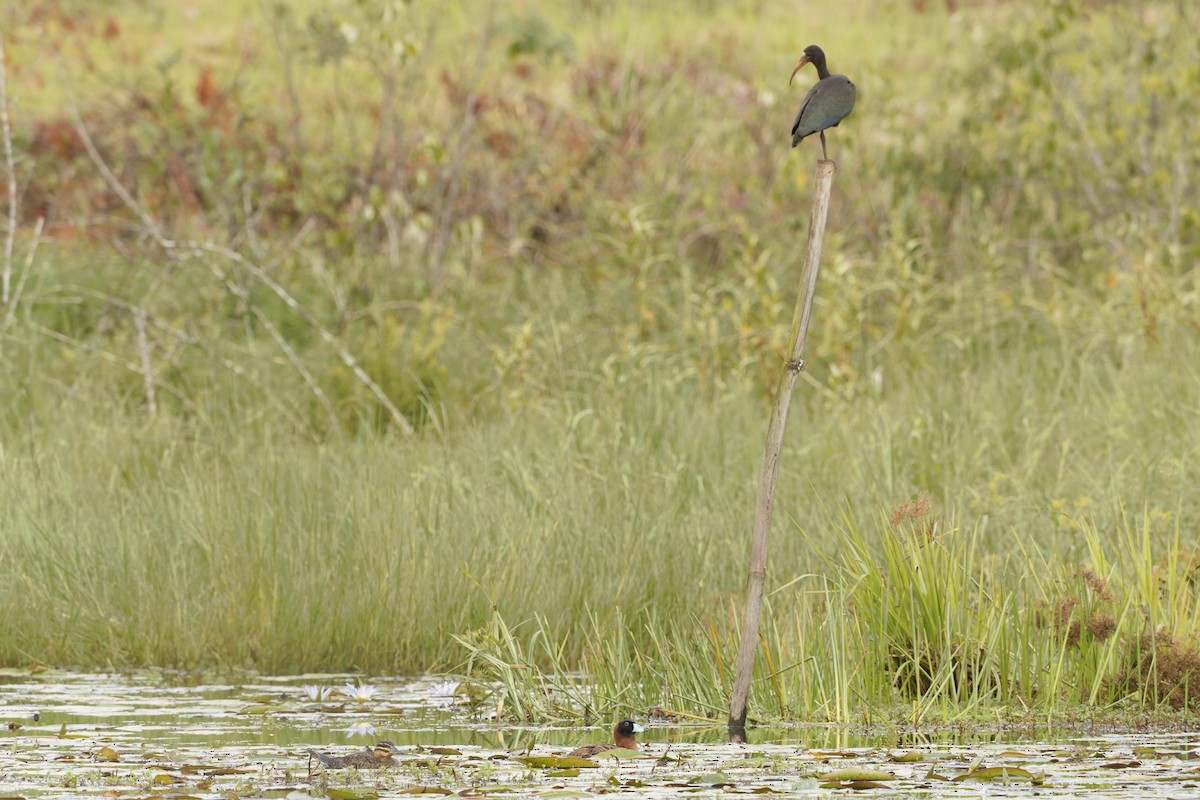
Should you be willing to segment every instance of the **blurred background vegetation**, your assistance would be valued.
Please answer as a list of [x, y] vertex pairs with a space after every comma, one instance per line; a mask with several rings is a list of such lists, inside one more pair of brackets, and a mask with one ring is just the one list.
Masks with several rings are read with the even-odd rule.
[[[803, 46], [817, 42], [860, 90], [856, 112], [828, 138], [838, 169], [814, 320], [781, 475], [770, 581], [776, 590], [839, 559], [886, 558], [888, 536], [919, 517], [928, 538], [971, 536], [970, 580], [1002, 580], [1024, 608], [1070, 594], [1105, 543], [1145, 535], [1148, 550], [1194, 540], [1200, 520], [1200, 127], [1200, 10], [1182, 0], [941, 3], [857, 0], [831, 16], [815, 2], [585, 0], [439, 3], [426, 0], [100, 2], [45, 0], [6, 6], [1, 14], [11, 136], [0, 330], [0, 663], [242, 665], [273, 671], [334, 667], [398, 671], [455, 668], [465, 652], [451, 635], [531, 618], [561, 646], [562, 666], [603, 666], [587, 648], [619, 631], [632, 648], [734, 640], [760, 449], [799, 277], [816, 143], [788, 150], [788, 128], [812, 71], [785, 82]], [[881, 651], [879, 691], [928, 690]], [[1195, 641], [1198, 612], [1189, 605], [1171, 619], [1179, 642]], [[1109, 572], [1155, 581], [1151, 556], [1139, 566], [1116, 559]], [[1195, 560], [1176, 559], [1182, 589], [1195, 580]]]

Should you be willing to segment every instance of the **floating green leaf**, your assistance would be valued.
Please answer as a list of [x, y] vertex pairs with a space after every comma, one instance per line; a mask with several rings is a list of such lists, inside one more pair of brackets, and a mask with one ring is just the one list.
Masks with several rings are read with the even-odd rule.
[[333, 788], [328, 788], [326, 793], [330, 800], [375, 800], [379, 797], [379, 793], [363, 790], [353, 790]]
[[539, 769], [598, 768], [600, 764], [591, 760], [568, 756], [564, 757], [556, 756], [528, 756], [516, 758], [516, 760], [531, 767]]
[[638, 751], [619, 747], [601, 751], [593, 756], [594, 759], [618, 759], [647, 758], [644, 754]]
[[700, 774], [693, 777], [687, 782], [690, 785], [700, 785], [716, 787], [726, 785], [733, 785], [733, 781], [726, 774], [718, 772]]
[[895, 776], [886, 772], [864, 769], [845, 769], [817, 776], [821, 782], [848, 782], [871, 781], [888, 781], [895, 780]]
[[1016, 767], [990, 767], [973, 770], [965, 775], [958, 776], [953, 779], [955, 782], [968, 780], [989, 781], [1032, 780], [1034, 776], [1026, 770]]

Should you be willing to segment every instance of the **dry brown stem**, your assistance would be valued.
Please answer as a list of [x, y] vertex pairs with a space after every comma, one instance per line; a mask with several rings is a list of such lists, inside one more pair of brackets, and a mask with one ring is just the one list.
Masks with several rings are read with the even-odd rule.
[[751, 548], [746, 607], [737, 661], [728, 725], [731, 741], [745, 741], [745, 726], [765, 584], [768, 542], [781, 454], [793, 390], [803, 364], [802, 357], [816, 285], [833, 176], [837, 163], [821, 159], [818, 163], [801, 290], [797, 300], [791, 336], [792, 345], [768, 427], [758, 491]]

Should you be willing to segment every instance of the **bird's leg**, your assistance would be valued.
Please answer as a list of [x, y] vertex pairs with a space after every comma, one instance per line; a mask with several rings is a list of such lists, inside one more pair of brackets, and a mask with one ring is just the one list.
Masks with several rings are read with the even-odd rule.
[[828, 157], [826, 149], [826, 141], [824, 132], [823, 130], [819, 132], [821, 141], [824, 160], [828, 160]]

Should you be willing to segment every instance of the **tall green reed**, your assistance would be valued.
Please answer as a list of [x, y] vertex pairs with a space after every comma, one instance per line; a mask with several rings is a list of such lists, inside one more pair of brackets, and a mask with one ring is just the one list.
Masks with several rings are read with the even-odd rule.
[[[1123, 567], [1099, 576], [1112, 547], [1091, 533], [1090, 560], [1064, 560], [1025, 541], [1023, 564], [1037, 564], [1023, 579], [1004, 575], [978, 548], [978, 532], [944, 528], [940, 519], [919, 517], [880, 523], [880, 546], [871, 546], [864, 532], [844, 523], [837, 531], [839, 551], [826, 553], [824, 575], [803, 575], [778, 587], [766, 607], [751, 698], [751, 721], [903, 722], [914, 726], [1007, 718], [1053, 720], [1086, 707], [1098, 710], [1130, 706], [1150, 711], [1195, 707], [1200, 653], [1194, 594], [1186, 578], [1195, 571], [1193, 557], [1174, 543], [1153, 558], [1148, 520], [1116, 546]], [[468, 641], [469, 663], [492, 665], [475, 676], [504, 698], [495, 710], [543, 708], [548, 718], [643, 713], [671, 718], [720, 720], [731, 690], [728, 666], [736, 649], [739, 617], [732, 606], [712, 615], [665, 620], [651, 612], [643, 619], [641, 637], [622, 613], [591, 617], [577, 673], [555, 656], [547, 672], [532, 671], [530, 653], [506, 638], [491, 640], [494, 652], [482, 655], [478, 638]], [[526, 647], [547, 649], [545, 621], [538, 620]]]

